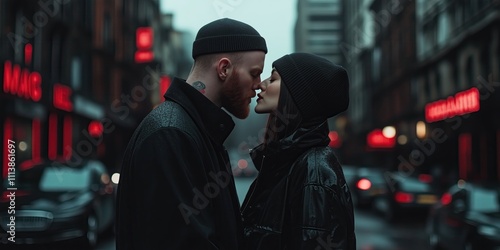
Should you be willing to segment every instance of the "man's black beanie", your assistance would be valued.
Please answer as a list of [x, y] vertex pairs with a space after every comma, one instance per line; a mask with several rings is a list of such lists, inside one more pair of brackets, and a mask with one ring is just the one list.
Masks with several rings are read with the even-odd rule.
[[262, 51], [267, 53], [267, 48], [265, 39], [251, 26], [245, 23], [235, 20], [227, 18], [222, 18], [209, 23], [200, 28], [193, 43], [192, 56], [194, 59], [200, 55], [226, 52], [249, 51]]
[[348, 108], [349, 100], [349, 81], [347, 72], [342, 66], [335, 64], [324, 58], [310, 53], [293, 53], [284, 56], [273, 62], [273, 68], [275, 68], [281, 77], [282, 82], [289, 91], [294, 102], [301, 113], [304, 119], [319, 118], [327, 118], [332, 117], [344, 111]]

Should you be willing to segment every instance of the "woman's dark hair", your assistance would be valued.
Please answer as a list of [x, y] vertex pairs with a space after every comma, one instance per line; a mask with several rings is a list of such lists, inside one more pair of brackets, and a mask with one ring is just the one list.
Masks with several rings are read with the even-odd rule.
[[270, 113], [267, 123], [265, 135], [264, 140], [264, 146], [274, 141], [275, 142], [287, 137], [297, 130], [300, 126], [302, 122], [302, 117], [290, 94], [285, 85], [281, 81], [280, 93], [277, 110]]

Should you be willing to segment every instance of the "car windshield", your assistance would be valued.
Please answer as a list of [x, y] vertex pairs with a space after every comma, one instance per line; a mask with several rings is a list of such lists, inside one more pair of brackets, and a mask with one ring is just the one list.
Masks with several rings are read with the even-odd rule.
[[90, 177], [89, 172], [82, 169], [63, 168], [53, 167], [47, 167], [40, 181], [39, 189], [43, 191], [67, 191], [80, 190], [85, 189], [88, 185]]
[[477, 189], [476, 191], [471, 193], [471, 210], [481, 212], [487, 213], [491, 213], [500, 212], [500, 191], [496, 190], [481, 189]]
[[84, 168], [74, 168], [59, 164], [54, 165], [39, 165], [33, 168], [21, 172], [18, 176], [18, 185], [23, 189], [32, 190], [36, 189], [47, 192], [70, 191], [77, 191], [87, 188], [90, 181], [90, 174], [88, 170]]

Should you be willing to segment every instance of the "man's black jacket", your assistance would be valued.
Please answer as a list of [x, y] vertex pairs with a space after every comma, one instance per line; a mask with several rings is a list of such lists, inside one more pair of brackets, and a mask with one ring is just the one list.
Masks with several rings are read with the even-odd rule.
[[130, 140], [124, 156], [117, 196], [116, 225], [116, 242], [117, 250], [140, 249], [148, 250], [165, 249], [218, 249], [237, 250], [242, 236], [241, 217], [239, 213], [239, 205], [227, 153], [223, 145], [224, 141], [234, 128], [234, 124], [230, 116], [183, 80], [175, 78], [165, 96], [166, 101], [150, 112], [140, 124]]

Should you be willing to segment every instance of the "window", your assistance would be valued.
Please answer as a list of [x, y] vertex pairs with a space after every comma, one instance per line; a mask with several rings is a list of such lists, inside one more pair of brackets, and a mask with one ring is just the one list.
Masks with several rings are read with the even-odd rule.
[[71, 61], [71, 86], [75, 92], [76, 91], [79, 90], [81, 86], [82, 72], [82, 66], [81, 59], [78, 57], [74, 57]]
[[310, 17], [309, 15], [309, 20], [315, 22], [327, 22], [334, 21], [338, 20], [338, 16], [332, 15], [311, 15]]
[[443, 93], [442, 85], [442, 81], [441, 77], [442, 78], [439, 70], [437, 70], [434, 72], [435, 76], [435, 85], [436, 91], [438, 96], [441, 96], [441, 93]]
[[102, 32], [103, 30], [102, 38], [103, 36], [103, 47], [109, 50], [112, 49], [112, 38], [113, 40], [112, 33], [112, 23], [111, 18], [109, 13], [105, 13], [104, 18], [104, 22]]
[[465, 71], [466, 77], [466, 82], [465, 86], [469, 86], [473, 85], [475, 81], [474, 80], [475, 76], [474, 67], [474, 63], [472, 57], [469, 57], [467, 60], [465, 70], [466, 68], [466, 73]]
[[380, 78], [380, 72], [381, 56], [381, 52], [379, 47], [376, 47], [373, 52], [372, 63], [372, 71], [373, 79], [375, 82], [379, 80]]
[[85, 29], [92, 33], [93, 29], [93, 1], [83, 1], [84, 3], [84, 23]]
[[60, 77], [61, 61], [62, 57], [61, 53], [62, 45], [62, 39], [60, 34], [56, 31], [55, 30], [51, 43], [52, 47], [51, 48], [50, 61], [51, 59], [51, 74], [49, 78], [53, 80], [53, 82], [57, 82], [60, 81]]

